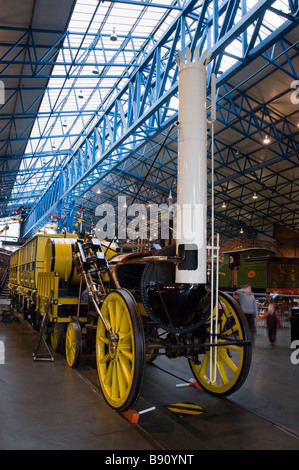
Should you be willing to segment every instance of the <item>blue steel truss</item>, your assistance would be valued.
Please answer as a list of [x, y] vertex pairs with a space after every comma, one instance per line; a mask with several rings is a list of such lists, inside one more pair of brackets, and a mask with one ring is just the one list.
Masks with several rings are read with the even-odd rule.
[[[177, 129], [173, 126], [178, 116], [178, 71], [175, 58], [178, 51], [190, 47], [192, 54], [196, 46], [201, 52], [208, 50], [207, 87], [209, 96], [211, 73], [216, 73], [217, 99], [217, 122], [215, 126], [215, 174], [216, 228], [225, 235], [235, 234], [243, 227], [247, 234], [267, 233], [275, 222], [298, 228], [298, 209], [293, 206], [298, 197], [298, 190], [290, 173], [279, 172], [276, 165], [282, 162], [290, 169], [298, 166], [298, 130], [293, 120], [277, 111], [272, 104], [281, 97], [279, 93], [266, 102], [248, 92], [251, 86], [275, 70], [281, 70], [288, 78], [283, 95], [289, 90], [291, 81], [298, 80], [298, 43], [288, 38], [298, 27], [298, 1], [291, 0], [278, 4], [273, 0], [261, 0], [250, 5], [244, 0], [207, 1], [187, 0], [168, 2], [167, 11], [173, 15], [170, 23], [157, 40], [154, 34], [137, 38], [143, 41], [143, 49], [133, 47], [137, 37], [129, 34], [109, 56], [103, 32], [91, 32], [92, 18], [84, 36], [90, 40], [72, 57], [72, 43], [77, 34], [79, 42], [83, 34], [67, 31], [46, 31], [56, 36], [55, 44], [48, 48], [40, 39], [45, 31], [32, 30], [20, 31], [20, 38], [2, 58], [6, 78], [17, 78], [9, 70], [13, 64], [26, 66], [28, 78], [37, 77], [48, 80], [53, 74], [48, 71], [54, 66], [60, 65], [54, 77], [64, 80], [63, 98], [54, 101], [51, 113], [33, 110], [34, 102], [23, 106], [19, 114], [28, 117], [28, 128], [35, 122], [41, 132], [30, 138], [32, 149], [24, 152], [27, 139], [21, 134], [9, 139], [8, 146], [19, 145], [9, 162], [4, 156], [0, 160], [6, 179], [18, 182], [23, 194], [13, 193], [5, 211], [6, 216], [22, 204], [25, 220], [22, 225], [22, 237], [28, 237], [47, 223], [51, 215], [60, 215], [60, 227], [70, 231], [74, 229], [77, 211], [84, 207], [84, 222], [87, 229], [96, 222], [95, 207], [104, 202], [116, 204], [117, 196], [121, 194], [132, 200], [161, 146], [167, 132], [171, 129], [166, 143], [140, 192], [138, 202], [167, 202], [170, 189], [176, 198]], [[86, 85], [83, 91], [89, 91], [90, 105], [82, 106], [79, 99], [75, 98], [76, 106], [72, 111], [64, 108], [67, 98], [78, 93], [76, 78], [96, 79], [92, 67], [100, 70], [96, 87]], [[111, 3], [109, 13], [118, 4], [141, 5], [145, 8], [166, 8], [161, 2], [119, 0]], [[114, 83], [108, 94], [101, 85], [103, 77], [111, 79]], [[49, 119], [49, 115], [53, 121], [51, 129], [43, 134], [42, 119]], [[2, 118], [11, 124], [18, 116], [9, 116], [2, 107]], [[64, 119], [74, 117], [72, 128], [63, 129]], [[271, 148], [260, 144], [266, 133], [272, 141]], [[253, 190], [259, 194], [259, 199], [252, 204], [248, 204]], [[49, 89], [41, 88], [35, 99], [49, 93]], [[259, 150], [266, 152], [266, 159], [259, 159]], [[27, 90], [8, 90], [13, 93], [26, 94]], [[234, 138], [231, 143], [224, 133], [229, 131]], [[35, 140], [40, 142], [40, 133], [44, 139], [40, 146], [34, 146]], [[104, 58], [101, 62], [96, 58], [99, 50]], [[7, 145], [0, 133], [0, 145]], [[211, 188], [210, 172], [208, 178], [208, 192]], [[24, 46], [27, 52], [26, 61], [22, 53]], [[96, 96], [99, 100], [96, 107], [92, 98]], [[127, 59], [127, 50], [135, 53]], [[234, 82], [236, 77], [243, 78], [239, 83]], [[277, 26], [271, 24], [270, 19], [277, 21]], [[63, 52], [57, 60], [58, 50]], [[208, 157], [211, 151], [209, 138]], [[113, 72], [119, 67], [123, 72]], [[160, 24], [167, 18], [166, 12]], [[225, 212], [220, 206], [226, 204]], [[22, 160], [24, 169], [19, 169]], [[39, 33], [39, 42], [35, 37]]]

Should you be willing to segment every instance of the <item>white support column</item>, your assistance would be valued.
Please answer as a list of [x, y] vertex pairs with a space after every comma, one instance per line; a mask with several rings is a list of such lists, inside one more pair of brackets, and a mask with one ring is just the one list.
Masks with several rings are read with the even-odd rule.
[[178, 166], [177, 213], [176, 237], [177, 255], [185, 255], [185, 260], [176, 269], [176, 283], [206, 283], [207, 259], [206, 251], [207, 203], [207, 124], [206, 101], [206, 68], [198, 59], [198, 49], [194, 54], [194, 61], [191, 61], [190, 49], [186, 48], [186, 62], [180, 50], [177, 62], [179, 66], [179, 111]]

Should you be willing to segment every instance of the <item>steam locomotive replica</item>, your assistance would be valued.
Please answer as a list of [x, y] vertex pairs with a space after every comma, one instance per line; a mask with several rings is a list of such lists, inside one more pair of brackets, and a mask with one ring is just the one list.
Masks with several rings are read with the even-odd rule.
[[175, 282], [175, 272], [177, 260], [174, 244], [155, 252], [117, 253], [117, 248], [113, 245], [108, 249], [99, 239], [89, 236], [84, 239], [59, 236], [37, 234], [11, 256], [9, 290], [13, 305], [19, 307], [26, 318], [39, 328], [45, 311], [50, 291], [54, 293], [51, 303], [47, 331], [54, 351], [61, 351], [64, 344], [66, 360], [70, 367], [77, 367], [82, 354], [96, 351], [98, 376], [103, 394], [110, 406], [120, 411], [131, 408], [139, 395], [145, 364], [162, 354], [170, 358], [186, 357], [193, 373], [200, 386], [207, 391], [217, 396], [226, 396], [237, 390], [245, 381], [250, 367], [251, 351], [247, 324], [239, 305], [227, 294], [219, 292], [219, 313], [216, 326], [211, 336], [211, 305], [213, 298], [208, 285]]
[[[48, 331], [53, 349], [58, 352], [64, 343], [66, 360], [70, 367], [76, 367], [82, 354], [95, 351], [100, 385], [105, 399], [114, 410], [123, 411], [131, 409], [139, 395], [146, 362], [154, 361], [158, 355], [165, 355], [169, 358], [186, 357], [196, 380], [202, 389], [218, 397], [227, 396], [237, 390], [246, 380], [251, 365], [251, 344], [246, 320], [237, 302], [229, 295], [214, 288], [214, 278], [208, 271], [206, 236], [206, 132], [206, 71], [196, 52], [192, 62], [190, 51], [186, 51], [187, 61], [179, 54], [179, 92], [180, 98], [179, 117], [178, 206], [187, 206], [174, 243], [157, 250], [143, 251], [128, 253], [118, 252], [116, 245], [87, 234], [83, 237], [68, 234], [51, 236], [37, 234], [11, 257], [9, 288], [13, 304], [21, 307], [38, 328], [45, 313], [50, 291], [52, 294], [48, 320]], [[188, 224], [192, 227], [187, 234], [185, 229]]]

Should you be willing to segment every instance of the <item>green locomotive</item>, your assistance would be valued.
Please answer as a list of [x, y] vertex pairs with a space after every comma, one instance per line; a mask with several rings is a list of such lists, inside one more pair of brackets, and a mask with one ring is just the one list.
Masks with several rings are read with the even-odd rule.
[[282, 294], [289, 294], [293, 295], [299, 293], [299, 258], [289, 258], [277, 257], [273, 251], [260, 248], [248, 248], [223, 252], [224, 259], [219, 268], [219, 287], [223, 290], [233, 290], [249, 283], [257, 294], [259, 292], [263, 293], [269, 291], [278, 291]]

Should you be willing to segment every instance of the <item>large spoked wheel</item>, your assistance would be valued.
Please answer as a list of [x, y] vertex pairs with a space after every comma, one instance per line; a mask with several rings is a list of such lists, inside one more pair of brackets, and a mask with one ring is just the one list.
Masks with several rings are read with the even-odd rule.
[[65, 342], [65, 348], [66, 358], [67, 362], [70, 367], [76, 367], [78, 364], [81, 356], [82, 350], [82, 341], [81, 328], [79, 322], [70, 322], [67, 328]]
[[105, 398], [111, 407], [119, 411], [123, 411], [132, 407], [138, 397], [142, 381], [145, 363], [145, 345], [142, 321], [135, 301], [131, 294], [125, 289], [121, 289], [111, 292], [107, 295], [102, 305], [101, 310], [107, 324], [111, 326], [112, 332], [118, 340], [111, 341], [108, 336], [101, 318], [98, 319], [96, 338], [96, 348], [97, 368], [101, 387]]
[[[224, 293], [219, 293], [219, 317], [217, 329], [218, 340], [217, 348], [213, 347], [206, 347], [202, 355], [199, 355], [199, 364], [191, 360], [189, 362], [194, 375], [196, 379], [203, 389], [212, 394], [223, 397], [229, 395], [239, 389], [246, 379], [250, 368], [252, 350], [251, 345], [249, 340], [250, 336], [246, 319], [238, 303], [230, 296]], [[210, 344], [210, 317], [206, 323], [206, 338], [205, 343]]]

